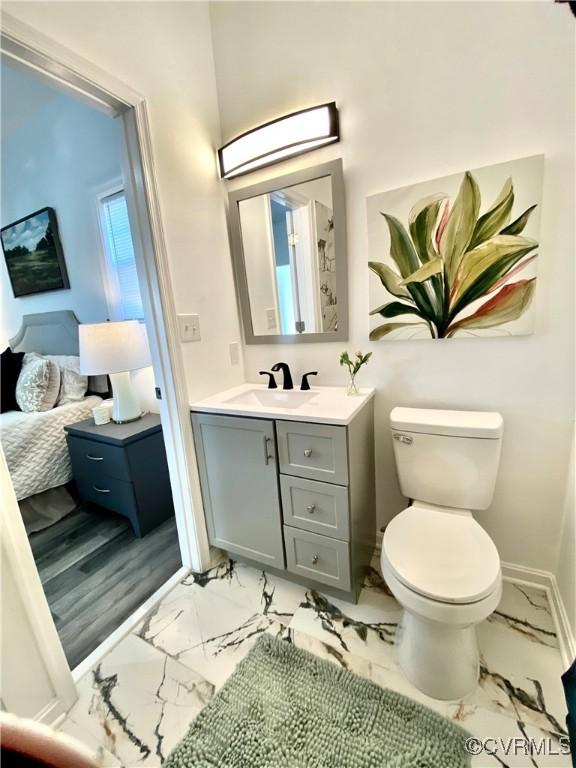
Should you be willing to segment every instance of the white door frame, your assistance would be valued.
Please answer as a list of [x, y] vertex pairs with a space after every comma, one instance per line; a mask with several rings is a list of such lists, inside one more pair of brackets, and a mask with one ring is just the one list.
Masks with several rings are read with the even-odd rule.
[[[26, 533], [4, 455], [0, 448], [0, 521], [1, 555], [5, 560], [4, 566], [10, 569], [14, 577], [13, 581], [19, 593], [19, 602], [24, 608], [25, 615], [11, 616], [2, 615], [2, 620], [16, 622], [21, 631], [31, 631], [44, 667], [53, 689], [41, 703], [35, 718], [43, 722], [52, 723], [73, 705], [77, 697], [76, 689], [43, 589]], [[10, 692], [3, 689], [4, 705], [10, 708]], [[27, 660], [22, 658], [22, 663], [26, 664]]]
[[[14, 62], [37, 71], [97, 108], [123, 120], [125, 147], [123, 166], [138, 275], [140, 282], [155, 378], [162, 391], [160, 407], [183, 565], [195, 571], [204, 571], [210, 564], [209, 544], [203, 510], [192, 432], [185, 376], [179, 340], [174, 300], [170, 281], [168, 259], [155, 180], [153, 156], [146, 101], [144, 97], [103, 70], [8, 14], [2, 14], [0, 25], [0, 51]], [[23, 575], [31, 566], [31, 553], [23, 525], [15, 514], [5, 516], [4, 522], [10, 534], [4, 538], [11, 551], [13, 563]], [[30, 592], [30, 600], [43, 603], [42, 612], [49, 610], [43, 593]], [[52, 639], [49, 651], [59, 658]]]

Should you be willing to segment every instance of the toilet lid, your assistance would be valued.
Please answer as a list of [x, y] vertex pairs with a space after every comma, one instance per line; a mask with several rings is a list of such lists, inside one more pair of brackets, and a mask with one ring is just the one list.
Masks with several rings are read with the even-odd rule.
[[386, 528], [383, 540], [383, 555], [399, 580], [411, 590], [437, 601], [453, 603], [470, 603], [478, 601], [490, 594], [496, 587], [500, 578], [500, 559], [496, 548], [490, 537], [471, 516], [454, 511], [443, 511], [438, 509], [411, 506], [395, 517]]

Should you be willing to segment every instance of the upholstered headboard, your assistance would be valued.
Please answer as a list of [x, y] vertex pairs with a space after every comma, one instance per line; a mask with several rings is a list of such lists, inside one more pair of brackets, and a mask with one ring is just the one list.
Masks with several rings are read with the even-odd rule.
[[79, 322], [73, 311], [69, 310], [56, 311], [25, 315], [22, 319], [21, 327], [17, 333], [10, 341], [10, 347], [15, 352], [35, 352], [39, 354], [66, 355], [79, 355], [79, 337], [78, 328]]
[[[34, 352], [45, 355], [79, 355], [79, 321], [72, 309], [32, 314], [23, 316], [20, 329], [14, 337], [9, 340], [10, 348], [15, 352]], [[89, 391], [106, 395], [109, 391], [108, 379], [106, 375], [89, 377]]]

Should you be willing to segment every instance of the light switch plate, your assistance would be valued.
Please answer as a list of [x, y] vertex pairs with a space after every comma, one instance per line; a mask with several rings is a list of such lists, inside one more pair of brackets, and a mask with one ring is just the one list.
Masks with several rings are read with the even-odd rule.
[[180, 339], [183, 342], [201, 341], [199, 314], [178, 314], [178, 320]]
[[229, 348], [230, 360], [232, 366], [238, 365], [240, 361], [240, 346], [238, 342], [233, 342], [229, 344]]
[[265, 310], [266, 314], [267, 329], [272, 330], [276, 329], [277, 325], [276, 316], [276, 312], [274, 308], [269, 308]]

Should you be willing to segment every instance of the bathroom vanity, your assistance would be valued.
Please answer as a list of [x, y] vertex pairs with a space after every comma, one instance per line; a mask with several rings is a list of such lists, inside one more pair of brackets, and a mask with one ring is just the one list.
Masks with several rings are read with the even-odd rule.
[[283, 574], [288, 578], [355, 602], [375, 546], [376, 523], [375, 518], [373, 390], [363, 390], [359, 396], [348, 397], [343, 388], [315, 387], [308, 392], [267, 390], [252, 384], [245, 384], [193, 404], [192, 419], [209, 539], [211, 544], [224, 550], [232, 556]]

